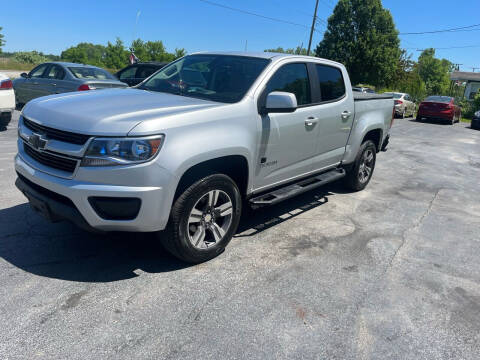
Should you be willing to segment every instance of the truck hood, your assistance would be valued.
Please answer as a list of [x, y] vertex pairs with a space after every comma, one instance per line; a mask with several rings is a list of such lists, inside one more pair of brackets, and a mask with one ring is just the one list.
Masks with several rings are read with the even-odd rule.
[[43, 125], [61, 130], [92, 135], [126, 136], [131, 129], [143, 121], [148, 120], [159, 120], [163, 117], [219, 106], [222, 104], [205, 100], [163, 93], [134, 89], [109, 89], [104, 90], [79, 92], [48, 96], [35, 99], [29, 102], [23, 110], [23, 115]]

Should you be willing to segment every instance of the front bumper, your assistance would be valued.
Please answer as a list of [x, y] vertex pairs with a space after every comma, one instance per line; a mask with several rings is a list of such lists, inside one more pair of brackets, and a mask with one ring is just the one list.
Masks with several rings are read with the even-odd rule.
[[[163, 230], [167, 224], [174, 192], [173, 188], [177, 183], [174, 178], [154, 162], [140, 167], [130, 167], [122, 169], [107, 168], [85, 169], [83, 174], [77, 173], [76, 179], [67, 179], [52, 175], [39, 170], [35, 161], [23, 152], [21, 145], [15, 159], [15, 168], [20, 177], [17, 183], [17, 187], [26, 194], [32, 204], [38, 199], [47, 204], [50, 220], [55, 221], [61, 219], [70, 220], [86, 230], [147, 232]], [[89, 199], [93, 197], [118, 198], [133, 198], [140, 199], [141, 205], [137, 216], [130, 220], [108, 220], [101, 217], [93, 207]], [[66, 208], [64, 203], [60, 202], [53, 196], [47, 196], [49, 192], [59, 195], [71, 201], [70, 209]], [[145, 186], [144, 182], [139, 187], [139, 177], [150, 179], [157, 186]], [[103, 178], [102, 174], [114, 177], [123, 184], [119, 185], [107, 178]], [[35, 187], [47, 190], [41, 194]], [[125, 185], [125, 182], [132, 182], [131, 186]], [[30, 199], [33, 193], [34, 201]], [[29, 185], [30, 181], [34, 186]], [[90, 181], [85, 181], [88, 177]], [[104, 184], [100, 180], [105, 180]]]

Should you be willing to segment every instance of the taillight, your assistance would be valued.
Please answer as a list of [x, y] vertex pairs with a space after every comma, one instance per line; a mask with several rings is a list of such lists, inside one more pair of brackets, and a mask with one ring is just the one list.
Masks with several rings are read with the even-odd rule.
[[80, 91], [93, 90], [94, 88], [89, 86], [88, 84], [83, 84], [79, 86], [77, 90]]
[[392, 112], [392, 118], [390, 126], [391, 127], [393, 126], [395, 115], [395, 107], [393, 107]]
[[0, 90], [5, 90], [12, 89], [13, 87], [12, 81], [9, 79], [8, 79], [0, 82]]
[[403, 101], [399, 100], [395, 100], [395, 105], [402, 104], [403, 104]]

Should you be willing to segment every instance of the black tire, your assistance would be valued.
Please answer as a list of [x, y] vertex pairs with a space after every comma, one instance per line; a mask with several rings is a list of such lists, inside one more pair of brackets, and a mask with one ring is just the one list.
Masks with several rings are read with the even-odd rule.
[[[364, 189], [368, 184], [372, 176], [375, 167], [376, 157], [376, 147], [372, 140], [366, 140], [361, 146], [358, 153], [355, 161], [352, 166], [347, 169], [347, 173], [344, 179], [345, 186], [349, 189], [355, 191], [360, 191]], [[362, 163], [365, 159], [364, 158], [366, 153], [373, 155], [373, 158], [369, 165], [371, 169], [369, 175], [362, 182], [360, 179], [360, 172]]]
[[[231, 178], [222, 174], [213, 174], [205, 177], [196, 182], [185, 190], [176, 200], [171, 210], [170, 218], [167, 227], [164, 232], [160, 233], [163, 246], [166, 250], [179, 259], [186, 262], [195, 264], [207, 261], [217, 256], [222, 253], [236, 231], [240, 220], [241, 214], [242, 202], [240, 192], [237, 186]], [[188, 223], [192, 211], [211, 191], [218, 191], [231, 201], [232, 205], [231, 220], [230, 224], [224, 234], [218, 242], [208, 245], [203, 240], [201, 245], [207, 246], [206, 248], [200, 248], [193, 245], [190, 232], [192, 226], [197, 226]], [[206, 240], [208, 236], [213, 239], [215, 230], [214, 232], [213, 227], [203, 227], [203, 232]], [[200, 220], [197, 229], [201, 227]], [[217, 215], [219, 220], [221, 216]]]

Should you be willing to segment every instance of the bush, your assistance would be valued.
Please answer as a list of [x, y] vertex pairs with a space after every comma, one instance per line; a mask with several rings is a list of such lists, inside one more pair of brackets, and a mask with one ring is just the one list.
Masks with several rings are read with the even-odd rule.
[[459, 101], [459, 105], [461, 108], [463, 117], [469, 119], [473, 118], [473, 117], [475, 110], [474, 103], [470, 101], [463, 99]]
[[48, 58], [43, 55], [43, 54], [36, 51], [33, 51], [29, 52], [19, 52], [14, 55], [14, 60], [20, 63], [33, 64], [37, 64], [45, 62], [49, 61], [48, 60]]

